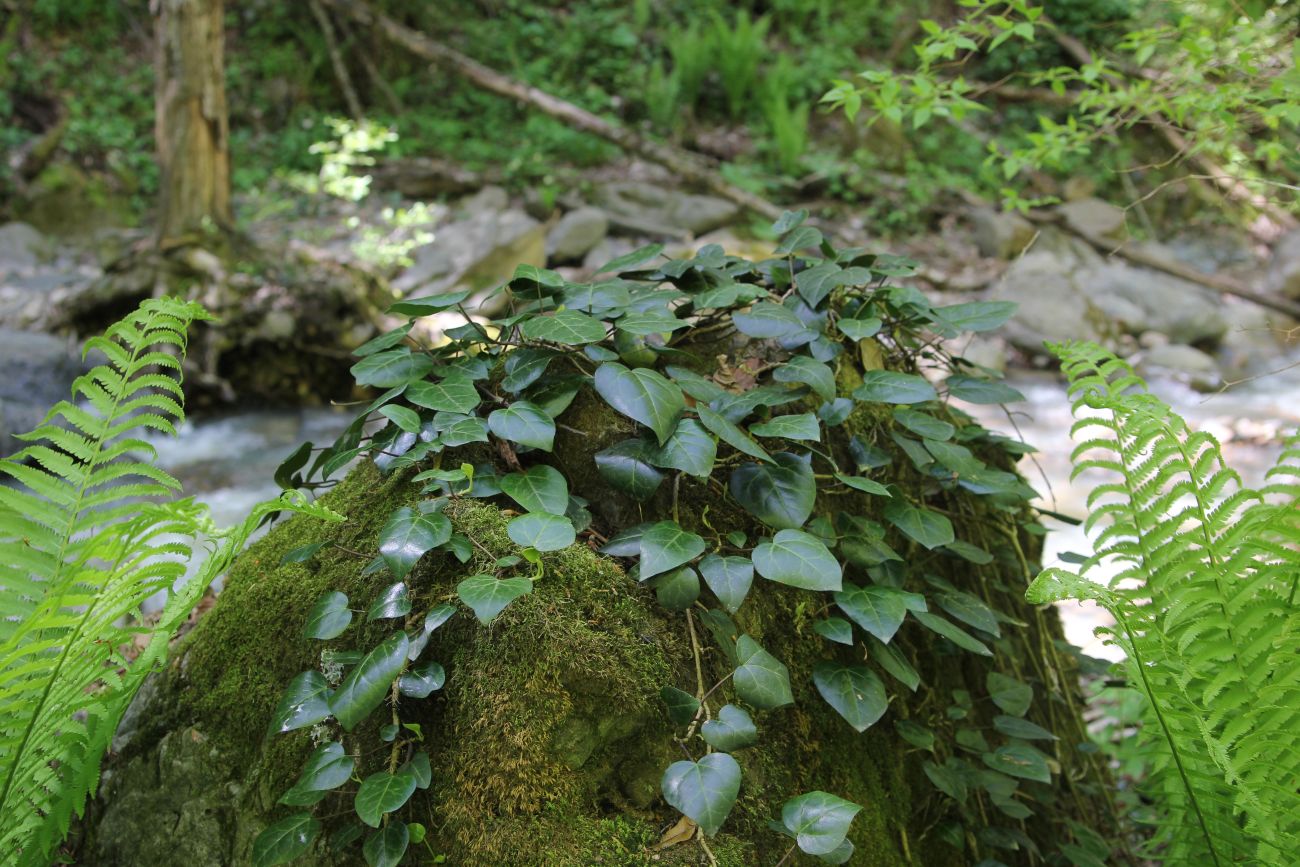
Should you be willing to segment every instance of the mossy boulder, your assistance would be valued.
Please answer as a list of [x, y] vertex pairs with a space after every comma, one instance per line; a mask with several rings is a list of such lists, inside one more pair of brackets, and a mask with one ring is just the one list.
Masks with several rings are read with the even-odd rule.
[[[658, 793], [663, 769], [684, 754], [659, 692], [667, 684], [694, 692], [729, 673], [729, 636], [713, 634], [702, 616], [667, 610], [614, 559], [596, 553], [593, 538], [544, 556], [545, 577], [486, 628], [462, 612], [434, 633], [426, 654], [446, 667], [446, 687], [423, 700], [402, 699], [402, 719], [418, 724], [432, 762], [432, 784], [404, 808], [403, 818], [429, 829], [424, 858], [460, 865], [775, 864], [791, 843], [768, 826], [787, 798], [813, 789], [831, 792], [864, 806], [852, 825], [853, 865], [1030, 864], [1071, 839], [1071, 823], [1105, 831], [1110, 825], [1101, 763], [1085, 749], [1075, 669], [1053, 610], [1028, 606], [1021, 595], [1035, 567], [1036, 540], [1026, 515], [955, 488], [941, 491], [899, 457], [890, 480], [950, 516], [960, 538], [994, 555], [982, 566], [900, 542], [909, 583], [935, 577], [984, 600], [1003, 620], [990, 659], [967, 652], [911, 622], [892, 641], [923, 680], [914, 693], [888, 678], [890, 710], [861, 735], [819, 697], [810, 672], [821, 659], [862, 662], [864, 650], [833, 644], [814, 632], [810, 594], [760, 579], [734, 620], [789, 668], [795, 704], [753, 713], [762, 737], [757, 745], [735, 752], [744, 772], [740, 799], [717, 837], [656, 849], [656, 841], [679, 818]], [[367, 461], [326, 496], [328, 504], [349, 519], [339, 526], [295, 518], [278, 526], [237, 561], [213, 610], [200, 621], [134, 708], [87, 830], [86, 861], [103, 867], [164, 865], [248, 864], [255, 834], [288, 811], [275, 801], [295, 780], [320, 731], [270, 735], [268, 721], [285, 686], [298, 673], [321, 665], [321, 648], [370, 648], [393, 626], [359, 621], [341, 639], [323, 644], [300, 637], [307, 611], [326, 590], [342, 590], [360, 607], [392, 579], [366, 570], [391, 511], [424, 498], [409, 469], [386, 474]], [[587, 499], [601, 533], [669, 515], [709, 538], [758, 528], [716, 483], [683, 476], [640, 504], [605, 486], [591, 456], [629, 434], [633, 424], [584, 392], [565, 414], [554, 453], [542, 458], [565, 473], [573, 492]], [[924, 766], [960, 754], [976, 765], [991, 746], [958, 731], [988, 731], [999, 708], [984, 685], [995, 670], [1034, 687], [1028, 718], [1058, 737], [1042, 745], [1054, 767], [1051, 784], [1022, 781], [1014, 799], [1033, 811], [1027, 820], [997, 810], [976, 790], [967, 795], [967, 812], [935, 787]], [[456, 583], [518, 549], [506, 534], [505, 501], [453, 499], [443, 511], [475, 547], [469, 563], [437, 550], [421, 559], [408, 580], [419, 610], [456, 599]], [[862, 403], [827, 447], [841, 452], [853, 432], [885, 445], [893, 418]], [[386, 714], [341, 737], [347, 749], [362, 755], [358, 774], [372, 773], [389, 754], [377, 731]], [[834, 508], [878, 515], [878, 498], [819, 490], [818, 513]], [[357, 842], [334, 853], [326, 833], [302, 863], [362, 864]], [[339, 831], [351, 810], [351, 794], [326, 800], [326, 831]], [[901, 722], [922, 724], [937, 735], [932, 751], [899, 734]], [[333, 542], [305, 563], [283, 563], [286, 552], [316, 542]], [[1010, 457], [991, 453], [984, 458], [1011, 469]], [[797, 853], [787, 863], [818, 863]], [[469, 460], [494, 457], [484, 448]]]

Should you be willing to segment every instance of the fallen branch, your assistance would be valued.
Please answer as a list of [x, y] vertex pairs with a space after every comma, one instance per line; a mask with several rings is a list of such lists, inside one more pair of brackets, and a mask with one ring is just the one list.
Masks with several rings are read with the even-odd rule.
[[322, 33], [333, 70], [342, 92], [350, 114], [354, 120], [362, 120], [364, 116], [363, 108], [341, 53], [333, 26], [328, 15], [317, 0], [310, 0], [309, 7]]
[[696, 183], [756, 214], [775, 221], [784, 209], [763, 198], [727, 182], [701, 156], [645, 138], [551, 94], [508, 77], [443, 44], [407, 27], [355, 0], [321, 0], [364, 26], [372, 27], [392, 42], [465, 78], [478, 87], [524, 104], [579, 130], [592, 134], [668, 168], [683, 179]]

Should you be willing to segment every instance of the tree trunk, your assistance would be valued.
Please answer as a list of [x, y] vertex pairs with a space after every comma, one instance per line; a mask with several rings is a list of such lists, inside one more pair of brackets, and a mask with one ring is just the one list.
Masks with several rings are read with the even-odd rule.
[[224, 85], [224, 0], [157, 0], [156, 117], [156, 142], [161, 173], [158, 232], [158, 245], [164, 248], [177, 239], [213, 226], [224, 228], [231, 224], [228, 116]]

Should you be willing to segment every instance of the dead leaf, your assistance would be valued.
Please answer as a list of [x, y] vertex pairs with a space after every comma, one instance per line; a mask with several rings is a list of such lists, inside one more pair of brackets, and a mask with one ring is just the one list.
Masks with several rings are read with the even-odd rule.
[[661, 851], [676, 845], [687, 842], [694, 837], [698, 827], [695, 822], [688, 817], [682, 816], [677, 823], [667, 830], [657, 843], [651, 847], [652, 851]]

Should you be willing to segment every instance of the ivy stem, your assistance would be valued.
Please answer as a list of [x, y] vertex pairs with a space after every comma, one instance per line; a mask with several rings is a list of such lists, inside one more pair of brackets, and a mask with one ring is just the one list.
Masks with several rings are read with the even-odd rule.
[[[687, 740], [694, 734], [702, 716], [706, 719], [711, 719], [705, 700], [709, 694], [705, 692], [702, 665], [702, 654], [693, 620], [693, 612], [687, 608], [686, 616], [694, 663], [697, 682], [696, 696], [700, 704], [691, 722], [686, 735]], [[705, 752], [711, 752], [711, 746]]]
[[779, 861], [776, 863], [775, 867], [782, 867], [789, 859], [797, 847], [797, 843], [792, 844]]

